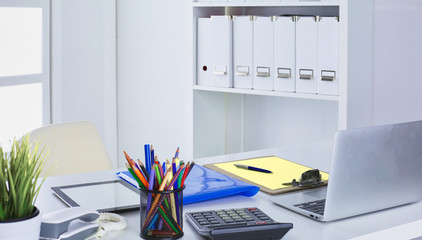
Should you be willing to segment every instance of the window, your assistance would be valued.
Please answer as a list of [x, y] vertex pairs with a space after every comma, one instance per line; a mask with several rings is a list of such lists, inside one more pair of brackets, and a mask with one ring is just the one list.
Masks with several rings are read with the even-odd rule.
[[32, 129], [39, 127], [50, 122], [50, 91], [49, 44], [50, 24], [49, 20], [50, 8], [48, 0], [2, 0], [0, 3], [0, 143], [2, 147], [7, 149], [10, 145], [10, 141], [14, 138], [19, 138], [24, 134]]

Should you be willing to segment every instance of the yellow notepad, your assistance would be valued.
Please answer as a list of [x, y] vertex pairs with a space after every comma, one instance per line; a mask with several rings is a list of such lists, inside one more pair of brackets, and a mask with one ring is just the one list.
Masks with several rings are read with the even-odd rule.
[[[269, 156], [265, 157], [262, 157], [228, 162], [203, 165], [206, 167], [246, 182], [260, 187], [261, 191], [271, 194], [275, 194], [297, 190], [304, 189], [301, 188], [283, 185], [283, 183], [290, 182], [295, 178], [298, 182], [303, 172], [313, 169], [275, 156]], [[270, 170], [274, 173], [263, 173], [235, 167], [234, 164], [241, 164]], [[322, 179], [326, 185], [328, 179], [328, 173], [320, 171]]]

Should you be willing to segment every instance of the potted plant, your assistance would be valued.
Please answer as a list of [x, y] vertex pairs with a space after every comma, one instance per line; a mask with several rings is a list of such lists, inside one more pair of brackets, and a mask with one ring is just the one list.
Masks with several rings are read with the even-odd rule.
[[2, 147], [0, 147], [0, 239], [11, 239], [15, 240], [20, 239], [39, 239], [41, 220], [41, 215], [39, 210], [34, 205], [42, 184], [46, 178], [44, 177], [41, 182], [38, 182], [41, 171], [45, 165], [46, 156], [43, 149], [39, 149], [41, 143], [37, 142], [32, 146], [29, 143], [29, 135], [25, 135], [20, 141], [14, 140], [9, 152], [4, 152]]

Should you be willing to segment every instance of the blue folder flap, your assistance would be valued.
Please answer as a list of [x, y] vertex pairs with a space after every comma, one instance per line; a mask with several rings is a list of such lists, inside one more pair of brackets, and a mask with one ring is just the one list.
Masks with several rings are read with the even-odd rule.
[[231, 195], [239, 194], [250, 197], [254, 195], [259, 191], [259, 187], [251, 185], [242, 181], [235, 179], [223, 174], [201, 166], [195, 165], [185, 182], [186, 188], [184, 191], [184, 196], [183, 200], [185, 204], [207, 200]]
[[[259, 187], [252, 185], [204, 167], [195, 164], [185, 181], [186, 188], [183, 192], [183, 202], [186, 204], [223, 197], [238, 194], [249, 197], [254, 196], [259, 191]], [[136, 187], [139, 186], [128, 171], [123, 172], [118, 172], [117, 175]]]

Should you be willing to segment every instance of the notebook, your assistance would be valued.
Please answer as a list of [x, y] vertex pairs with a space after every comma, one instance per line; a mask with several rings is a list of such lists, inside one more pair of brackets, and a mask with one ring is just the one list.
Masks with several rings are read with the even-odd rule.
[[[422, 181], [422, 121], [417, 121], [396, 124], [344, 130], [337, 132], [334, 139], [330, 169], [330, 177], [328, 186], [316, 189], [284, 194], [271, 199], [274, 203], [319, 221], [330, 221], [349, 217], [411, 203], [422, 199], [422, 189], [419, 185]], [[325, 203], [322, 210], [315, 201]]]
[[[258, 187], [230, 177], [220, 173], [196, 164], [192, 169], [185, 181], [186, 188], [183, 192], [183, 203], [186, 204], [219, 198], [238, 194], [249, 197], [254, 196], [259, 191], [259, 187]], [[131, 174], [127, 171], [117, 172], [116, 175], [129, 183], [138, 189], [138, 185]]]

